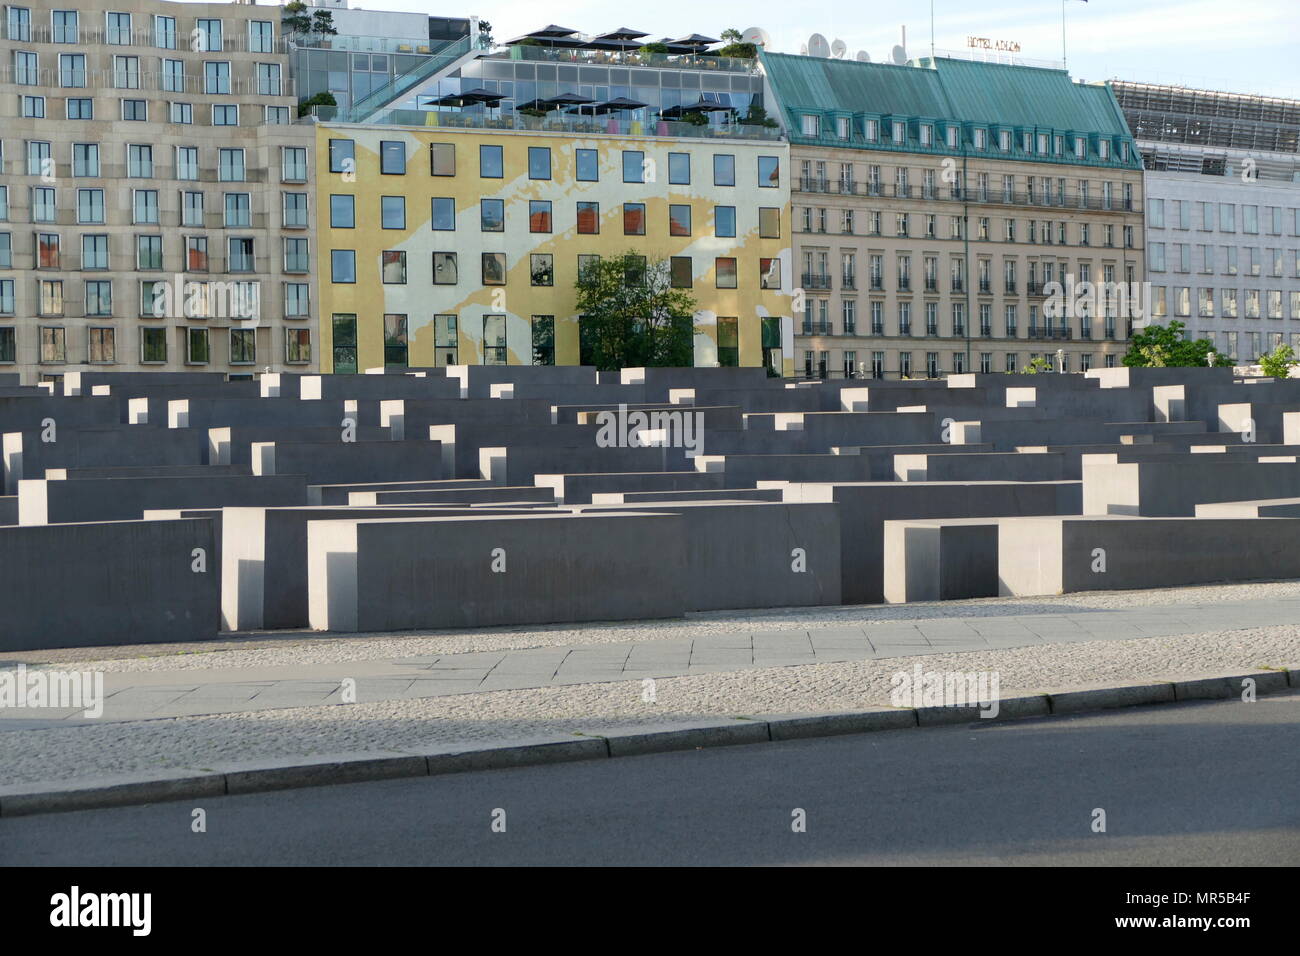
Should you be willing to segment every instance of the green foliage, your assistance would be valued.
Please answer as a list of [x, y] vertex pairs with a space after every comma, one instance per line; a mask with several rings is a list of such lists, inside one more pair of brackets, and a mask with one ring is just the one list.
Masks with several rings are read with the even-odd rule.
[[482, 49], [489, 49], [493, 46], [494, 38], [492, 34], [492, 24], [485, 20], [480, 20], [478, 31], [478, 46]]
[[733, 42], [721, 48], [717, 51], [716, 55], [724, 57], [729, 57], [749, 59], [755, 59], [757, 56], [756, 44], [744, 42]]
[[734, 28], [726, 28], [720, 35], [721, 40], [728, 43], [738, 43], [742, 41], [742, 32]]
[[1125, 367], [1208, 367], [1210, 354], [1215, 354], [1215, 364], [1226, 364], [1226, 360], [1214, 350], [1212, 342], [1204, 339], [1188, 340], [1183, 338], [1184, 323], [1174, 320], [1168, 326], [1150, 325], [1135, 332], [1130, 341], [1128, 351], [1121, 361]]
[[527, 108], [517, 109], [516, 112], [522, 115], [538, 118], [543, 118], [548, 115], [547, 112], [541, 109], [533, 107], [525, 107]]
[[704, 113], [697, 111], [691, 111], [682, 115], [681, 122], [697, 126], [705, 126], [710, 122]]
[[693, 365], [694, 330], [692, 318], [697, 302], [687, 290], [672, 288], [669, 263], [665, 260], [646, 261], [644, 257], [629, 251], [620, 255], [603, 257], [583, 268], [575, 284], [577, 312], [581, 318], [581, 333], [587, 361], [604, 371], [628, 367], [688, 367]]
[[1031, 374], [1048, 373], [1053, 371], [1053, 366], [1050, 361], [1040, 356], [1036, 356], [1024, 369], [1024, 374]]
[[744, 116], [740, 118], [739, 122], [744, 125], [755, 125], [773, 128], [779, 125], [773, 118], [769, 117], [765, 109], [755, 104], [751, 104]]
[[669, 52], [667, 46], [661, 42], [656, 41], [644, 45], [639, 48], [639, 52], [643, 54], [666, 54]]
[[303, 100], [299, 102], [297, 116], [302, 117], [308, 115], [313, 107], [318, 106], [337, 106], [337, 101], [333, 94], [328, 91], [321, 91], [309, 98]]
[[1265, 375], [1280, 379], [1288, 378], [1290, 368], [1298, 362], [1293, 350], [1289, 345], [1279, 344], [1272, 352], [1260, 357], [1259, 364]]
[[282, 7], [282, 29], [285, 33], [306, 35], [313, 34], [320, 36], [337, 35], [337, 30], [333, 24], [332, 13], [327, 10], [318, 10], [308, 13], [308, 7], [300, 0], [291, 0]]
[[540, 46], [541, 44], [537, 38], [529, 37], [524, 37], [512, 45], [519, 46]]

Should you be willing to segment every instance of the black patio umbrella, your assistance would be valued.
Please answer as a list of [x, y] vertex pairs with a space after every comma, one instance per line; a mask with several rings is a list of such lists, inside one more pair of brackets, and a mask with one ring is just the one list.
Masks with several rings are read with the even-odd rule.
[[691, 35], [673, 40], [664, 40], [668, 44], [699, 49], [701, 50], [706, 47], [720, 42], [718, 39], [706, 37], [696, 33], [691, 34]]
[[576, 30], [555, 25], [549, 25], [543, 28], [508, 41], [508, 45], [517, 44], [526, 39], [531, 39], [550, 47], [582, 47], [587, 43], [576, 36]]
[[552, 109], [567, 106], [580, 106], [596, 102], [592, 99], [575, 93], [567, 92], [541, 101], [552, 105]]
[[643, 45], [643, 39], [650, 34], [625, 28], [620, 28], [594, 37], [588, 46], [595, 49], [626, 50], [634, 50]]
[[592, 107], [592, 113], [608, 113], [612, 112], [645, 108], [648, 104], [622, 97], [618, 97]]
[[660, 115], [665, 118], [674, 118], [692, 112], [706, 113], [711, 112], [735, 112], [734, 108], [717, 102], [702, 99], [694, 104], [674, 106], [661, 111]]

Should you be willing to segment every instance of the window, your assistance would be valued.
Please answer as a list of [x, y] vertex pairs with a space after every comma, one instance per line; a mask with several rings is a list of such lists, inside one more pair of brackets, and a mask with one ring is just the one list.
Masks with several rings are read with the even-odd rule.
[[504, 174], [503, 167], [503, 147], [495, 145], [480, 145], [479, 149], [480, 165], [480, 178], [503, 178]]
[[305, 147], [283, 147], [281, 157], [282, 165], [281, 178], [282, 182], [307, 182], [307, 151]]
[[175, 157], [176, 161], [176, 178], [181, 180], [194, 181], [199, 179], [198, 165], [199, 159], [199, 152], [197, 147], [176, 147]]
[[714, 212], [715, 236], [721, 238], [730, 238], [736, 236], [736, 208], [732, 206], [716, 206]]
[[644, 183], [644, 153], [640, 151], [622, 151], [622, 158], [623, 183]]
[[171, 124], [188, 125], [193, 123], [192, 105], [187, 103], [176, 103], [174, 102], [169, 104], [169, 117]]
[[577, 149], [576, 154], [576, 169], [578, 181], [599, 181], [598, 151], [590, 149]]
[[[760, 258], [759, 262], [760, 268], [760, 289], [778, 290], [781, 288], [781, 275], [780, 260], [776, 258]], [[854, 305], [853, 300], [845, 298], [843, 305], [846, 316], [851, 313]], [[846, 326], [846, 333], [850, 330]]]
[[43, 316], [63, 316], [63, 282], [59, 280], [42, 280], [38, 282], [39, 300], [39, 314]]
[[287, 364], [305, 364], [311, 362], [310, 330], [298, 328], [285, 328], [285, 360]]
[[381, 196], [381, 229], [405, 229], [406, 224], [405, 209], [405, 198], [400, 196]]
[[685, 256], [670, 257], [670, 283], [672, 288], [691, 288], [693, 284], [693, 270], [691, 257]]
[[308, 240], [304, 238], [283, 238], [283, 255], [284, 259], [283, 268], [286, 273], [305, 273], [309, 271], [309, 253]]
[[404, 175], [406, 171], [406, 147], [404, 142], [398, 141], [380, 141], [380, 172], [384, 175]]
[[251, 225], [250, 201], [249, 193], [225, 193], [224, 223], [227, 228], [234, 227], [247, 227]]
[[776, 207], [759, 207], [759, 238], [774, 238], [778, 239], [781, 237], [780, 208]]
[[196, 52], [220, 52], [223, 48], [222, 23], [221, 19], [196, 18], [196, 24], [193, 36], [193, 47]]
[[500, 286], [506, 284], [506, 253], [482, 253], [481, 258], [481, 277], [483, 285], [495, 285]]
[[133, 223], [138, 224], [159, 224], [158, 194], [157, 190], [135, 190], [133, 194]]
[[355, 374], [357, 370], [356, 314], [334, 314], [331, 319], [333, 372], [343, 374]]
[[735, 156], [731, 154], [715, 154], [713, 158], [714, 180], [714, 186], [735, 186]]
[[111, 364], [115, 362], [115, 330], [111, 328], [93, 328], [88, 328], [87, 347], [87, 359], [89, 364]]
[[532, 365], [554, 365], [554, 315], [532, 315], [531, 320]]
[[720, 289], [737, 289], [737, 259], [729, 257], [720, 257], [715, 259], [716, 287]]
[[528, 147], [528, 171], [530, 179], [541, 180], [551, 180], [551, 152], [549, 147]]
[[59, 82], [61, 87], [70, 88], [84, 88], [86, 84], [86, 58], [84, 54], [59, 54]]
[[530, 278], [532, 286], [542, 286], [547, 287], [554, 285], [553, 254], [532, 254], [530, 264]]
[[241, 182], [246, 179], [244, 149], [219, 149], [218, 177], [219, 181], [228, 181]]
[[351, 284], [356, 282], [355, 255], [355, 250], [337, 250], [331, 250], [331, 282], [338, 284]]
[[[819, 123], [820, 117], [814, 114], [803, 114], [801, 118], [801, 131], [804, 136], [815, 137], [819, 136]], [[875, 121], [868, 121], [869, 125]]]
[[458, 281], [458, 271], [457, 254], [453, 252], [433, 252], [433, 285], [455, 285]]
[[482, 199], [480, 205], [481, 232], [504, 232], [504, 201], [496, 199]]
[[[13, 315], [15, 310], [14, 293], [14, 280], [10, 279], [0, 280], [0, 314]], [[15, 362], [13, 329], [0, 330], [0, 361]]]
[[304, 228], [308, 225], [307, 214], [307, 193], [282, 193], [282, 225], [286, 228]]
[[579, 201], [577, 205], [577, 234], [598, 234], [600, 230], [600, 223], [599, 202]]
[[144, 145], [128, 145], [128, 160], [127, 175], [132, 178], [153, 178], [153, 157], [152, 146]]
[[356, 168], [354, 151], [355, 145], [351, 139], [329, 139], [329, 172], [334, 173], [354, 173]]
[[506, 332], [506, 315], [484, 315], [483, 320], [483, 365], [506, 365], [508, 360]]
[[209, 94], [230, 94], [230, 63], [222, 61], [204, 61], [204, 93]]
[[269, 53], [274, 52], [274, 33], [272, 21], [256, 21], [249, 22], [249, 51], [257, 53]]
[[125, 99], [121, 101], [122, 109], [122, 120], [144, 122], [148, 121], [147, 110], [147, 104], [145, 100], [129, 99]]
[[531, 233], [550, 233], [552, 229], [551, 201], [529, 200], [529, 229]]
[[717, 318], [718, 347], [717, 352], [719, 365], [723, 367], [738, 367], [739, 361], [738, 322], [736, 317], [721, 317]]
[[431, 176], [455, 176], [455, 149], [454, 144], [442, 143], [432, 143], [430, 147]]
[[84, 314], [88, 316], [106, 316], [112, 314], [112, 305], [111, 282], [104, 280], [90, 280], [85, 283], [85, 291]]
[[[255, 270], [254, 243], [253, 238], [239, 237], [228, 238], [228, 251], [227, 272], [251, 272]], [[142, 264], [140, 268], [146, 268]]]
[[240, 108], [236, 105], [214, 105], [212, 108], [212, 126], [239, 126], [238, 110]]
[[435, 365], [442, 366], [457, 364], [458, 358], [458, 346], [457, 315], [435, 315]]
[[140, 77], [139, 58], [135, 56], [113, 56], [114, 75], [114, 87], [120, 89], [140, 89]]
[[669, 183], [675, 185], [690, 185], [690, 155], [686, 153], [669, 153]]
[[623, 203], [624, 235], [645, 235], [645, 204], [639, 203]]
[[94, 118], [93, 105], [93, 98], [75, 98], [69, 97], [66, 101], [66, 117], [70, 120], [90, 120]]
[[40, 339], [41, 343], [40, 358], [40, 363], [66, 363], [66, 330], [61, 327], [40, 327]]
[[208, 238], [204, 236], [192, 236], [185, 239], [185, 265], [186, 271], [195, 272], [208, 272]]
[[230, 333], [230, 365], [250, 365], [255, 363], [256, 357], [256, 350], [255, 329], [249, 329], [231, 328]]
[[759, 156], [757, 160], [758, 166], [758, 186], [762, 188], [778, 188], [780, 184], [779, 158], [774, 156]]
[[678, 236], [689, 237], [691, 233], [691, 206], [684, 204], [669, 204], [669, 236]]
[[284, 283], [284, 318], [307, 318], [310, 314], [310, 302], [309, 285], [305, 283]]
[[166, 16], [154, 16], [153, 20], [154, 26], [154, 46], [165, 49], [176, 49], [176, 21], [174, 17]]
[[384, 314], [384, 363], [385, 367], [407, 368], [409, 364], [408, 351], [408, 329], [407, 316], [403, 314]]
[[104, 189], [77, 189], [77, 223], [103, 223], [105, 220]]
[[282, 96], [281, 71], [280, 65], [275, 63], [258, 63], [256, 67], [257, 83], [257, 94], [264, 96]]
[[434, 197], [431, 201], [431, 228], [436, 231], [455, 231], [455, 199], [448, 197]]
[[74, 44], [79, 42], [78, 25], [78, 11], [54, 10], [52, 14], [52, 42]]

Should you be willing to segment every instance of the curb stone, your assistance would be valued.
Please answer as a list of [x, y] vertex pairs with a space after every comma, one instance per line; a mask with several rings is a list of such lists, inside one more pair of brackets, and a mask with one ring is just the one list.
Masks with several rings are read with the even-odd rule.
[[[108, 778], [58, 789], [57, 782], [0, 786], [0, 818], [104, 808], [316, 786], [507, 768], [869, 732], [980, 722], [978, 708], [872, 708], [857, 712], [774, 716], [646, 730], [615, 730], [603, 733], [576, 734], [571, 738], [424, 754], [338, 755], [311, 760], [266, 761], [199, 773], [182, 771], [154, 773], [144, 778]], [[998, 720], [1085, 713], [1131, 706], [1199, 700], [1221, 700], [1239, 696], [1243, 679], [1254, 678], [1259, 696], [1300, 688], [1300, 667], [1148, 683], [1051, 691], [1000, 699]]]

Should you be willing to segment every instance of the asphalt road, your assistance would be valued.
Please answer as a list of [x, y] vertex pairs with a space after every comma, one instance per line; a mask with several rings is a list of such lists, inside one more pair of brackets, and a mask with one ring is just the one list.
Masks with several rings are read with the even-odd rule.
[[[73, 865], [720, 864], [1297, 865], [1300, 853], [1300, 694], [1261, 697], [1257, 703], [1215, 702], [1128, 709], [1093, 716], [996, 722], [353, 785], [0, 820], [0, 863]], [[206, 833], [191, 832], [193, 807], [206, 810]], [[1092, 832], [1096, 809], [1105, 810], [1106, 833]], [[791, 829], [796, 808], [806, 815], [806, 833]], [[505, 832], [492, 830], [496, 810], [504, 810]]]

